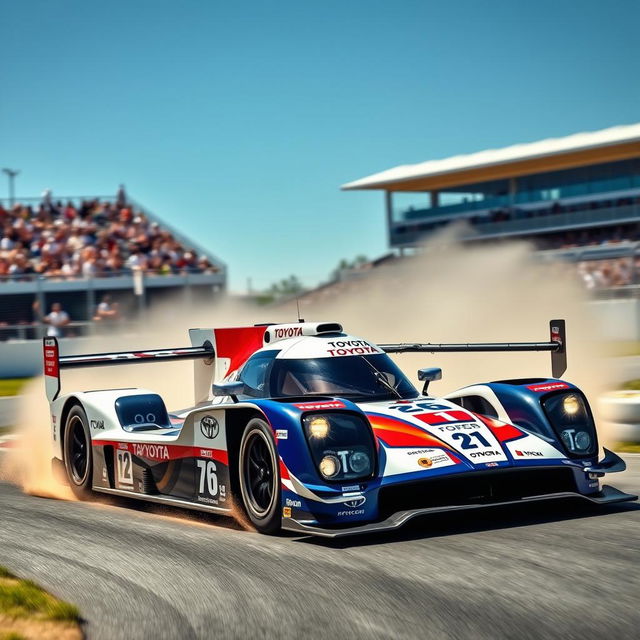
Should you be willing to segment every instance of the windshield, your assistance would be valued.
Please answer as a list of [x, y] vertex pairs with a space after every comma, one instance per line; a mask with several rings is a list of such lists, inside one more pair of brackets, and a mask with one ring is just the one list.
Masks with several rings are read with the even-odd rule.
[[[372, 400], [379, 400], [403, 398], [414, 398], [418, 396], [418, 392], [391, 359], [385, 354], [378, 355], [307, 359], [275, 359], [270, 378], [271, 397], [299, 396], [312, 394], [319, 395], [327, 395]], [[381, 381], [376, 370], [380, 372], [386, 380], [398, 393], [396, 394]]]

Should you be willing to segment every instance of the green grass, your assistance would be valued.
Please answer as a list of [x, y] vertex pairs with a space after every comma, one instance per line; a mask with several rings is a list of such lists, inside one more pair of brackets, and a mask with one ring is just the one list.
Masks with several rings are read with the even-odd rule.
[[12, 618], [34, 618], [62, 622], [72, 622], [76, 623], [80, 621], [80, 612], [74, 605], [61, 601], [44, 591], [32, 581], [19, 579], [13, 576], [7, 569], [0, 567], [0, 615]]
[[625, 390], [640, 390], [640, 379], [633, 379], [635, 380], [631, 380], [624, 383], [621, 388]]
[[617, 452], [630, 453], [640, 453], [640, 443], [628, 442], [619, 442], [614, 448]]
[[14, 632], [9, 632], [5, 633], [1, 633], [0, 636], [0, 640], [27, 640], [24, 636], [18, 633]]
[[18, 395], [21, 390], [26, 383], [31, 379], [29, 378], [19, 378], [17, 379], [0, 379], [0, 396], [13, 396]]

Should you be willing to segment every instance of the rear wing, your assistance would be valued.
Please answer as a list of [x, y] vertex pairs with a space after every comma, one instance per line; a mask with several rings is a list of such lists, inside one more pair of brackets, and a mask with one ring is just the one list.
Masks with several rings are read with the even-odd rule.
[[265, 326], [211, 329], [189, 329], [191, 346], [167, 349], [131, 351], [60, 356], [58, 342], [55, 337], [47, 337], [43, 339], [45, 385], [48, 401], [52, 402], [59, 396], [61, 387], [61, 370], [66, 369], [129, 364], [189, 360], [194, 360], [194, 391], [196, 404], [208, 401], [214, 380], [221, 380], [238, 370], [250, 356], [263, 345]]
[[211, 340], [206, 340], [199, 346], [143, 351], [102, 353], [59, 357], [59, 346], [56, 337], [47, 337], [43, 339], [44, 361], [44, 371], [46, 392], [49, 402], [53, 402], [59, 395], [61, 386], [60, 379], [60, 370], [65, 369], [127, 364], [174, 361], [179, 360], [203, 360], [211, 365], [215, 357], [215, 351]]
[[462, 352], [512, 352], [535, 351], [551, 351], [552, 377], [557, 378], [561, 377], [567, 369], [566, 333], [566, 325], [564, 319], [550, 320], [550, 340], [546, 342], [489, 343], [471, 343], [447, 344], [417, 343], [385, 344], [377, 345], [384, 351], [388, 353], [402, 353], [419, 352], [440, 353], [449, 352], [453, 353]]

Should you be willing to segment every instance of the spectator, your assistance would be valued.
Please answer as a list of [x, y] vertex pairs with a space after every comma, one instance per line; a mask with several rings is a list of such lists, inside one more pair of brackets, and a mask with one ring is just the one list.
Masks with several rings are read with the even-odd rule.
[[119, 317], [119, 304], [112, 302], [111, 295], [104, 295], [101, 302], [98, 305], [93, 320], [97, 322], [111, 322], [117, 320]]
[[32, 274], [62, 277], [99, 277], [112, 275], [123, 271], [142, 270], [161, 275], [189, 271], [213, 273], [216, 268], [188, 247], [183, 247], [170, 233], [155, 222], [151, 222], [144, 213], [133, 209], [122, 186], [119, 190], [115, 202], [104, 202], [97, 200], [86, 200], [80, 203], [54, 201], [50, 190], [45, 191], [40, 206], [34, 207], [17, 204], [8, 210], [0, 206], [0, 275], [28, 278]]
[[[40, 318], [42, 322], [48, 325], [47, 336], [60, 338], [63, 334], [63, 327], [69, 324], [70, 320], [69, 315], [62, 309], [62, 305], [58, 302], [54, 302], [51, 307], [51, 312], [46, 316]], [[33, 306], [34, 311], [39, 315], [41, 315], [40, 304], [36, 301]]]

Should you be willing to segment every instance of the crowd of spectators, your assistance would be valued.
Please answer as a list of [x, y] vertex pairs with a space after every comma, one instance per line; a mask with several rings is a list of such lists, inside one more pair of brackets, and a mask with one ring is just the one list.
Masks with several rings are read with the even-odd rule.
[[218, 270], [206, 257], [183, 245], [167, 230], [128, 203], [123, 187], [114, 201], [86, 200], [79, 203], [54, 201], [49, 191], [45, 192], [38, 206], [19, 204], [6, 208], [0, 204], [0, 277], [42, 275], [66, 278], [81, 277], [103, 277], [141, 269], [152, 276], [190, 272], [199, 273], [211, 273]]
[[548, 206], [531, 209], [524, 209], [517, 206], [495, 209], [485, 214], [470, 218], [471, 224], [478, 224], [545, 217], [562, 214], [601, 210], [613, 208], [619, 208], [634, 205], [640, 205], [640, 197], [621, 197], [623, 198], [602, 199], [566, 204], [556, 201], [551, 202]]
[[[463, 219], [474, 225], [480, 225], [480, 230], [484, 224], [506, 222], [539, 218], [549, 218], [552, 225], [552, 217], [561, 214], [586, 212], [631, 206], [640, 207], [640, 196], [611, 199], [596, 200], [571, 204], [562, 204], [556, 201], [547, 206], [533, 209], [523, 209], [516, 206], [494, 209], [482, 214], [474, 215]], [[576, 232], [558, 233], [540, 236], [540, 239], [546, 248], [563, 248], [567, 246], [594, 244], [622, 239], [627, 239], [627, 228], [615, 227], [614, 233], [612, 227], [604, 230], [581, 230]], [[435, 222], [429, 222], [425, 220], [396, 229], [396, 233], [401, 232], [412, 232], [427, 233], [436, 231], [450, 224], [452, 220], [439, 220]], [[634, 239], [640, 240], [640, 233], [636, 230]], [[492, 231], [488, 227], [487, 232]]]
[[633, 258], [629, 257], [615, 258], [617, 259], [583, 261], [578, 263], [577, 268], [578, 274], [587, 290], [594, 290], [625, 286], [640, 283], [640, 257]]

